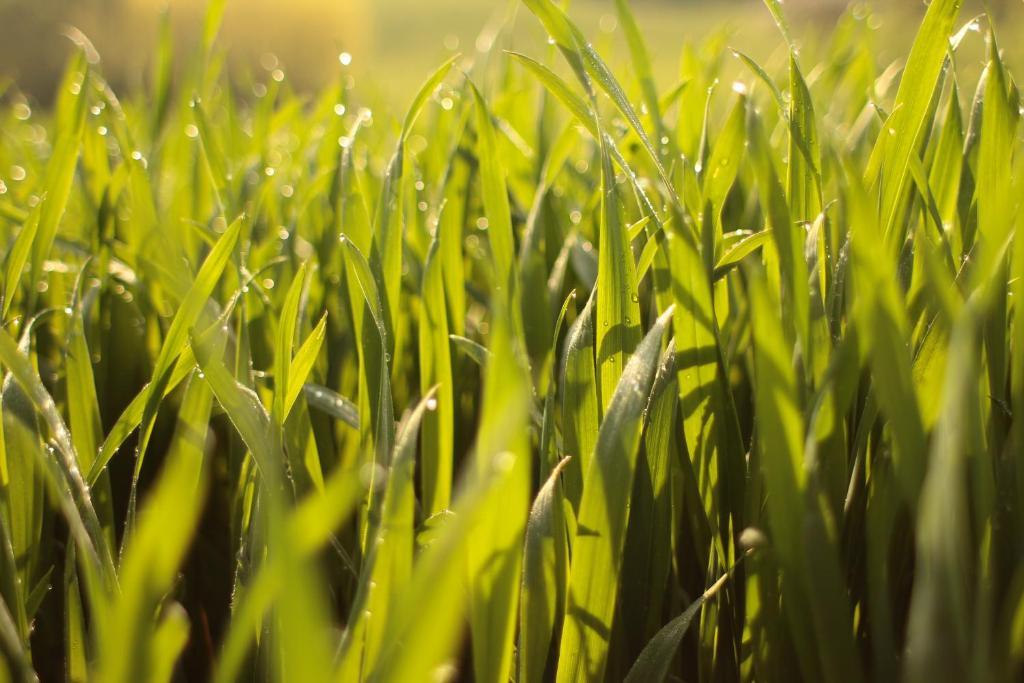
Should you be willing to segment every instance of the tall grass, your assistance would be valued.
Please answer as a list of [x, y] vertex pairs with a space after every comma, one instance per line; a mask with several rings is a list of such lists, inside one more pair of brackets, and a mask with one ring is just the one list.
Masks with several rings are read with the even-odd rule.
[[[780, 60], [764, 65], [716, 40], [684, 48], [679, 83], [656, 83], [642, 32], [625, 0], [616, 3], [626, 65], [614, 69], [553, 0], [524, 0], [521, 20], [540, 23], [549, 45], [509, 46], [503, 32], [472, 57], [454, 57], [429, 74], [403, 119], [363, 108], [344, 66], [335, 85], [311, 96], [294, 92], [280, 71], [233, 79], [215, 42], [224, 1], [210, 3], [201, 45], [176, 80], [170, 39], [157, 46], [147, 88], [120, 99], [106, 84], [98, 57], [83, 35], [47, 115], [10, 93], [0, 113], [0, 226], [6, 247], [2, 276], [0, 502], [0, 680], [575, 681], [1014, 681], [1024, 676], [1024, 417], [1024, 330], [1015, 313], [1024, 292], [1020, 96], [984, 17], [961, 24], [959, 0], [932, 0], [905, 62], [876, 64], [869, 18], [859, 8], [815, 51], [802, 52], [777, 0], [765, 2], [779, 29]], [[986, 65], [978, 83], [963, 81], [956, 64], [961, 43], [987, 41]], [[718, 80], [738, 67], [744, 76], [731, 87]]]

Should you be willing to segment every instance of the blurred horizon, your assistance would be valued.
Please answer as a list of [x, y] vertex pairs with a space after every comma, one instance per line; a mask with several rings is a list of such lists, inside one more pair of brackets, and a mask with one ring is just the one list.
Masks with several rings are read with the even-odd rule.
[[[280, 70], [294, 89], [310, 92], [339, 77], [339, 54], [350, 54], [348, 72], [360, 80], [360, 91], [387, 100], [402, 100], [434, 66], [456, 50], [468, 55], [482, 49], [514, 14], [514, 29], [505, 35], [503, 46], [521, 44], [532, 49], [545, 37], [522, 3], [499, 0], [291, 0], [287, 5], [271, 0], [228, 0], [220, 41], [235, 75]], [[0, 0], [0, 92], [7, 82], [36, 102], [47, 104], [73, 44], [64, 34], [68, 25], [78, 28], [93, 42], [102, 59], [104, 72], [116, 89], [135, 88], [146, 82], [158, 37], [162, 12], [167, 9], [173, 31], [176, 62], [180, 67], [198, 42], [207, 0]], [[759, 58], [769, 57], [782, 43], [761, 0], [634, 0], [632, 6], [651, 50], [657, 74], [669, 85], [675, 75], [683, 43], [698, 43], [720, 30], [728, 31], [728, 42]], [[785, 9], [809, 44], [828, 35], [846, 3], [841, 0], [786, 0]], [[613, 0], [577, 0], [570, 5], [570, 14], [597, 43], [620, 39]], [[869, 4], [889, 23], [894, 43], [881, 51], [898, 54], [908, 46], [899, 43], [910, 31], [901, 31], [901, 24], [918, 20], [925, 6], [917, 0], [894, 2]], [[1023, 14], [1021, 2], [990, 3], [1017, 19]], [[1003, 39], [1012, 65], [1021, 62], [1018, 46]], [[981, 0], [976, 0], [963, 10], [963, 22], [981, 8]]]

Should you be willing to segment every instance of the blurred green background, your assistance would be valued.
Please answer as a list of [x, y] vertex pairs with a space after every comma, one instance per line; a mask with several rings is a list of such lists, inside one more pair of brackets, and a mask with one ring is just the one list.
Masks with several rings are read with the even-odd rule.
[[[520, 3], [503, 0], [229, 0], [222, 36], [233, 69], [239, 73], [281, 69], [295, 89], [313, 89], [339, 74], [339, 53], [352, 54], [351, 70], [363, 95], [404, 103], [407, 94], [444, 56], [458, 50], [469, 56], [487, 45], [497, 29], [512, 25], [502, 46], [519, 45], [526, 51], [535, 50], [542, 36], [536, 22]], [[148, 61], [154, 49], [161, 12], [169, 12], [179, 55], [196, 43], [206, 0], [0, 0], [0, 81], [12, 81], [32, 100], [46, 104], [71, 45], [64, 35], [67, 26], [76, 26], [92, 40], [102, 57], [106, 75], [118, 88], [136, 86], [146, 78]], [[698, 42], [724, 29], [727, 43], [764, 60], [782, 45], [761, 0], [633, 0], [634, 11], [647, 37], [663, 87], [671, 85], [683, 41]], [[925, 6], [921, 0], [886, 0], [871, 4], [886, 40], [880, 41], [880, 60], [902, 53]], [[824, 37], [846, 3], [842, 0], [786, 0], [785, 7], [809, 47]], [[613, 0], [573, 0], [569, 12], [598, 43], [619, 42]], [[1024, 15], [1022, 0], [989, 0], [988, 4], [1003, 16], [1003, 43], [1012, 64], [1021, 64], [1022, 50], [1012, 38]], [[967, 0], [963, 20], [982, 10], [983, 0]]]

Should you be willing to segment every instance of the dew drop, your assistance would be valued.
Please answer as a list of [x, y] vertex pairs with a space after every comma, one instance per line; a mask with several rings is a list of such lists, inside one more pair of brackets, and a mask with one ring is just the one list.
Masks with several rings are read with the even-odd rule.
[[438, 403], [435, 398], [429, 398], [425, 405], [426, 409], [430, 411], [433, 411], [437, 409]]

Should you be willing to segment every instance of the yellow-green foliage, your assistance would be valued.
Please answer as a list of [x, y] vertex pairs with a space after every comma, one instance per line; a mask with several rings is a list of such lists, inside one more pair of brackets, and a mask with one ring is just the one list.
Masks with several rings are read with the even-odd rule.
[[[625, 0], [615, 3], [625, 49], [610, 63], [554, 0], [523, 0], [519, 19], [543, 28], [549, 43], [511, 46], [511, 26], [476, 52], [423, 70], [424, 85], [400, 117], [367, 109], [343, 67], [334, 87], [299, 94], [276, 72], [233, 80], [216, 42], [224, 1], [210, 3], [199, 49], [174, 70], [170, 39], [159, 43], [148, 88], [118, 95], [105, 84], [102, 64], [81, 34], [51, 112], [34, 112], [14, 93], [0, 109], [0, 241], [4, 246], [0, 342], [0, 680], [435, 681], [1015, 681], [1024, 676], [1024, 332], [1015, 311], [1024, 293], [1020, 96], [984, 17], [961, 24], [959, 0], [931, 0], [907, 59], [892, 67], [877, 63], [864, 8], [843, 17], [832, 37], [803, 53], [778, 1], [765, 1], [779, 32], [777, 58], [764, 65], [716, 40], [684, 48], [678, 83], [656, 83], [643, 31]], [[970, 81], [957, 66], [960, 47], [987, 45], [983, 75]]]

